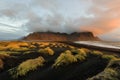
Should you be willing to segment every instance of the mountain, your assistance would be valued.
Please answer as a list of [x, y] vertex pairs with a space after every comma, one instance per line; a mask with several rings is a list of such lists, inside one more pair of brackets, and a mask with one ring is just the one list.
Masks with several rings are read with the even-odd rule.
[[65, 33], [61, 33], [57, 32], [58, 33], [52, 32], [34, 32], [32, 33], [22, 39], [25, 40], [40, 40], [45, 41], [43, 40], [48, 41], [73, 41], [86, 40], [100, 40], [98, 37], [94, 36], [92, 32], [78, 32], [80, 33], [76, 32], [69, 34]]

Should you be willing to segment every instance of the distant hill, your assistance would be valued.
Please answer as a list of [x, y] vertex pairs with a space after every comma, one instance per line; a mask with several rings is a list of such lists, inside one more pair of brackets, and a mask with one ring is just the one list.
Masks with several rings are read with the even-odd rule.
[[86, 40], [92, 40], [97, 41], [95, 40], [100, 40], [98, 37], [94, 36], [92, 32], [78, 32], [80, 33], [76, 32], [69, 34], [65, 33], [61, 33], [57, 32], [58, 33], [52, 32], [34, 32], [32, 33], [22, 39], [25, 40], [40, 40], [45, 41], [43, 40], [50, 41], [73, 41]]

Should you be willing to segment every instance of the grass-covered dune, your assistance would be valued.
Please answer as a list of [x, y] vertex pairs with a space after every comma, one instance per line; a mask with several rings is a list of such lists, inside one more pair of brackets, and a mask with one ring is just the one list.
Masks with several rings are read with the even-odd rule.
[[84, 48], [80, 48], [69, 45], [64, 43], [56, 42], [34, 42], [14, 41], [9, 41], [5, 42], [0, 42], [0, 80], [120, 80], [120, 60], [119, 56], [113, 54], [113, 55], [110, 54], [105, 52], [105, 53], [101, 51], [91, 50]]

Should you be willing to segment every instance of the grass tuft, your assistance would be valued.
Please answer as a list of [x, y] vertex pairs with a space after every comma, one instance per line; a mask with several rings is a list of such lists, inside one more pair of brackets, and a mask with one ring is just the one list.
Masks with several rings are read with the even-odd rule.
[[74, 54], [73, 56], [70, 50], [68, 50], [63, 53], [61, 53], [61, 54], [56, 60], [53, 66], [54, 67], [58, 67], [63, 65], [67, 65], [74, 62], [77, 62], [77, 60], [74, 56]]
[[18, 76], [24, 76], [31, 71], [33, 71], [37, 69], [39, 67], [43, 66], [45, 61], [43, 57], [37, 57], [39, 58], [31, 59], [27, 60], [20, 64], [17, 68], [13, 69], [12, 68], [9, 72], [12, 76], [14, 78], [18, 78]]
[[54, 51], [49, 47], [46, 48], [38, 50], [39, 53], [47, 54], [52, 55], [54, 55]]

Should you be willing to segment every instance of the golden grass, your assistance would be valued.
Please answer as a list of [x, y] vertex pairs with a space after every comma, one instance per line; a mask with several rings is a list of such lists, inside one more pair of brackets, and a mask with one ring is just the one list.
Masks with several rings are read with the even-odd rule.
[[0, 59], [3, 59], [11, 57], [7, 54], [0, 54]]
[[76, 53], [75, 58], [76, 58], [81, 61], [85, 60], [87, 56], [87, 52], [83, 49], [82, 48], [80, 49], [75, 49], [71, 51], [74, 53]]
[[4, 63], [0, 58], [0, 70], [4, 68]]
[[118, 59], [114, 56], [112, 55], [106, 55], [106, 54], [102, 56], [103, 59], [112, 60]]
[[86, 80], [120, 80], [118, 78], [120, 74], [115, 70], [111, 68], [107, 68], [102, 72], [98, 74], [98, 75], [88, 79]]
[[97, 56], [102, 56], [104, 54], [102, 52], [94, 50], [95, 51], [91, 51], [91, 54]]
[[111, 60], [107, 67], [110, 67], [115, 64], [116, 65], [117, 63], [120, 67], [120, 58], [115, 58], [111, 59]]
[[77, 62], [77, 59], [73, 56], [75, 55], [72, 55], [71, 51], [68, 50], [63, 53], [61, 53], [61, 54], [56, 60], [53, 66], [53, 67], [57, 67], [63, 65], [63, 64], [67, 65], [74, 62]]
[[53, 67], [58, 67], [63, 65], [67, 65], [72, 63], [80, 61], [81, 62], [85, 61], [86, 59], [92, 56], [93, 57], [97, 56], [95, 57], [101, 57], [101, 59], [105, 59], [109, 61], [110, 59], [114, 59], [114, 57], [109, 55], [103, 55], [103, 53], [99, 51], [91, 51], [87, 49], [83, 48], [77, 49], [73, 48], [75, 49], [64, 51], [66, 52], [61, 53], [59, 57], [56, 59], [54, 64]]
[[28, 72], [36, 70], [37, 68], [43, 66], [43, 65], [45, 61], [43, 57], [39, 57], [34, 59], [30, 59], [26, 61], [25, 61], [18, 66], [17, 71], [17, 75], [22, 76], [26, 75]]
[[47, 47], [43, 49], [39, 49], [38, 52], [41, 53], [50, 55], [54, 55], [54, 51], [49, 47]]
[[8, 58], [9, 58], [11, 57], [7, 54], [0, 54], [0, 70], [4, 68], [4, 61], [2, 60], [6, 60], [6, 62]]

